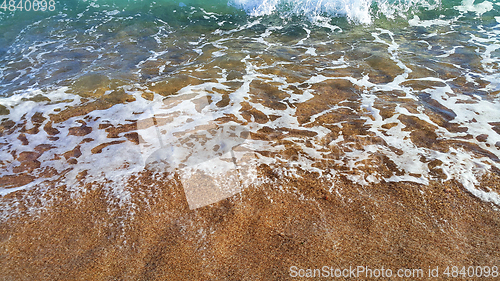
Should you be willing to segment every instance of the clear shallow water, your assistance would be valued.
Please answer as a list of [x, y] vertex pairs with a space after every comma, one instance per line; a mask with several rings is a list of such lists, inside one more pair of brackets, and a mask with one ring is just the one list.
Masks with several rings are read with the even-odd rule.
[[[336, 178], [345, 177], [358, 184], [409, 181], [425, 184], [432, 180], [443, 181], [456, 180], [481, 199], [500, 204], [500, 195], [480, 183], [481, 175], [500, 172], [500, 155], [500, 3], [485, 1], [406, 2], [364, 1], [298, 1], [183, 1], [134, 2], [78, 1], [58, 3], [54, 12], [2, 12], [0, 18], [0, 76], [0, 111], [2, 122], [0, 142], [1, 194], [5, 195], [21, 189], [45, 190], [56, 183], [66, 185], [68, 191], [77, 194], [85, 182], [106, 182], [112, 195], [125, 202], [131, 194], [123, 183], [130, 176], [146, 168], [162, 171], [181, 170], [187, 187], [198, 170], [222, 178], [213, 185], [224, 190], [218, 198], [226, 197], [259, 180], [253, 171], [263, 164], [271, 166], [280, 175], [294, 177], [303, 169], [330, 180], [333, 192]], [[192, 199], [192, 208], [204, 204]]]

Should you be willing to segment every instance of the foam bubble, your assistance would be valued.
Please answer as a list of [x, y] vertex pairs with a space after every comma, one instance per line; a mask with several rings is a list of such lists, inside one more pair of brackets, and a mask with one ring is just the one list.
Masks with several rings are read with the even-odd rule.
[[462, 5], [454, 7], [459, 11], [464, 13], [471, 12], [476, 13], [477, 16], [481, 16], [485, 13], [492, 10], [493, 9], [493, 5], [492, 3], [488, 1], [484, 1], [480, 3], [476, 4], [475, 5], [475, 0], [462, 0]]
[[411, 26], [415, 26], [430, 27], [435, 25], [440, 26], [446, 26], [450, 25], [451, 21], [451, 20], [434, 19], [430, 20], [422, 20], [416, 15], [414, 15], [413, 19], [409, 20], [408, 22]]

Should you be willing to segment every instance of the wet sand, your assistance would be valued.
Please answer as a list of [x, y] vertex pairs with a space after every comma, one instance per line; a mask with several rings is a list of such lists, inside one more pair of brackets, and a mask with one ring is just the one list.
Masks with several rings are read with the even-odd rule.
[[[317, 174], [305, 173], [300, 178], [279, 176], [264, 164], [258, 168], [259, 176], [267, 178], [269, 183], [244, 189], [241, 193], [211, 205], [190, 211], [183, 190], [178, 180], [163, 175], [154, 177], [147, 170], [123, 188], [131, 189], [133, 205], [121, 206], [108, 197], [103, 187], [91, 186], [78, 199], [71, 199], [63, 188], [55, 188], [43, 196], [60, 198], [38, 214], [21, 213], [16, 217], [0, 224], [0, 280], [291, 280], [290, 267], [305, 268], [364, 266], [371, 268], [390, 268], [395, 273], [399, 268], [423, 269], [426, 274], [429, 267], [466, 266], [492, 266], [500, 264], [500, 213], [494, 205], [479, 200], [456, 183], [421, 185], [411, 183], [381, 184], [366, 186], [353, 185], [350, 181], [339, 179], [330, 193], [330, 185], [318, 179]], [[483, 179], [483, 183], [498, 190], [498, 176]], [[6, 196], [23, 197], [28, 191], [21, 191]], [[396, 278], [380, 278], [387, 280], [404, 280]], [[442, 276], [432, 280], [446, 280]]]

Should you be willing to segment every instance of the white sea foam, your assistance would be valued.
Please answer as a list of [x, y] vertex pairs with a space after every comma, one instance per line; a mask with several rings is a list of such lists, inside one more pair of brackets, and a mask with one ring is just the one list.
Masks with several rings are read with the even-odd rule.
[[[429, 9], [433, 9], [439, 7], [440, 1], [429, 1], [423, 0], [401, 1], [371, 0], [353, 0], [349, 1], [337, 0], [232, 0], [233, 5], [245, 9], [251, 16], [260, 16], [278, 13], [284, 16], [288, 14], [293, 14], [307, 17], [315, 22], [321, 23], [325, 24], [324, 15], [335, 16], [345, 16], [352, 22], [364, 24], [370, 24], [373, 20], [372, 4], [376, 4], [378, 8], [378, 12], [389, 18], [393, 18], [397, 15], [405, 17], [409, 9], [413, 7], [420, 6]], [[475, 11], [483, 11], [487, 5], [483, 4], [477, 7]], [[335, 26], [332, 31], [337, 28]]]
[[440, 26], [446, 26], [450, 25], [452, 21], [450, 20], [437, 19], [429, 20], [422, 20], [416, 15], [414, 15], [413, 19], [409, 20], [408, 22], [411, 26], [415, 26], [430, 27], [435, 25]]
[[485, 13], [492, 10], [493, 8], [493, 3], [489, 2], [490, 1], [485, 1], [475, 4], [475, 0], [463, 0], [461, 5], [454, 8], [458, 10], [465, 13], [468, 12], [473, 12], [480, 16]]
[[315, 0], [311, 1], [299, 0], [233, 0], [234, 5], [242, 8], [248, 11], [251, 15], [255, 16], [270, 15], [278, 10], [284, 13], [290, 12], [298, 15], [310, 17], [312, 19], [325, 14], [346, 16], [351, 20], [362, 23], [371, 23], [371, 17], [370, 10], [371, 0], [341, 1], [333, 0], [329, 1]]

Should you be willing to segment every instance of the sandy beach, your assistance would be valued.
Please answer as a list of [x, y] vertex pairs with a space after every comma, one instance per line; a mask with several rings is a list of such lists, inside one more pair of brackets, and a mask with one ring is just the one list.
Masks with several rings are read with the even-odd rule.
[[[325, 267], [344, 268], [363, 266], [374, 269], [391, 269], [395, 276], [398, 269], [423, 269], [427, 277], [414, 280], [448, 280], [442, 271], [439, 278], [428, 278], [428, 269], [438, 267], [443, 271], [447, 267], [494, 266], [500, 263], [499, 234], [500, 217], [497, 207], [474, 198], [456, 183], [422, 185], [405, 183], [356, 186], [348, 181], [335, 181], [335, 192], [329, 193], [324, 182], [318, 181], [315, 174], [304, 173], [301, 178], [281, 178], [264, 166], [258, 169], [260, 176], [269, 178], [273, 183], [247, 188], [239, 194], [212, 205], [194, 210], [189, 210], [183, 190], [178, 181], [164, 176], [151, 177], [147, 172], [141, 175], [143, 184], [137, 186], [132, 180], [126, 188], [132, 190], [134, 205], [122, 208], [117, 204], [108, 200], [100, 187], [92, 187], [76, 200], [62, 197], [64, 190], [51, 190], [47, 195], [61, 198], [36, 215], [23, 214], [1, 225], [0, 232], [1, 280], [273, 280], [293, 280], [291, 267], [310, 269]], [[489, 179], [498, 188], [498, 177]], [[385, 278], [385, 280], [408, 280], [404, 278]]]

